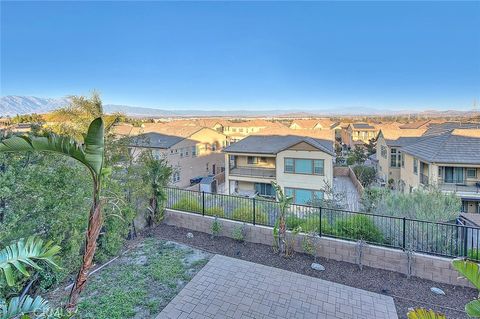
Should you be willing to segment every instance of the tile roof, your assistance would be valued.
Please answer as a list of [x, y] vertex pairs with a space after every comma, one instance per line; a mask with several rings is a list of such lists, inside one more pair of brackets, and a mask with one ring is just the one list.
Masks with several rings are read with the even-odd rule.
[[285, 127], [284, 125], [278, 122], [273, 122], [261, 119], [255, 119], [257, 120], [253, 120], [241, 122], [232, 122], [227, 125], [230, 127]]
[[145, 147], [150, 147], [154, 148], [167, 149], [183, 140], [185, 137], [176, 136], [165, 134], [153, 132], [145, 133], [139, 135], [132, 138], [130, 142], [130, 146]]
[[375, 129], [375, 127], [367, 123], [352, 123], [351, 125], [353, 129]]
[[322, 118], [324, 119], [301, 119], [293, 120], [290, 126], [290, 127], [295, 124], [304, 129], [314, 129], [316, 125], [320, 125], [322, 129], [327, 129], [331, 128], [333, 124], [336, 124], [334, 122], [327, 118]]
[[428, 128], [424, 135], [428, 136], [442, 134], [446, 132], [451, 131], [455, 129], [480, 129], [480, 123], [470, 122], [443, 122], [445, 123], [441, 123], [431, 124]]
[[427, 135], [420, 138], [416, 142], [402, 148], [402, 151], [412, 155], [428, 162], [435, 163], [469, 164], [480, 165], [480, 129], [472, 129], [473, 132], [465, 132], [466, 130], [453, 130], [437, 135]]
[[239, 153], [266, 154], [276, 154], [283, 150], [284, 150], [301, 142], [305, 142], [319, 149], [320, 150], [333, 156], [334, 155], [333, 144], [331, 141], [302, 136], [290, 135], [251, 135], [235, 143], [224, 149], [224, 152]]
[[425, 121], [420, 121], [412, 122], [401, 125], [400, 126], [401, 129], [413, 129], [426, 128], [427, 126], [431, 121], [429, 120], [423, 120]]
[[402, 147], [410, 144], [417, 141], [419, 137], [423, 135], [426, 129], [381, 129], [379, 136], [382, 135], [385, 141], [388, 146], [398, 146]]
[[334, 131], [330, 130], [323, 130], [301, 129], [291, 129], [287, 127], [279, 127], [277, 128], [265, 128], [257, 132], [250, 134], [253, 135], [272, 135], [285, 136], [290, 135], [308, 137], [327, 140], [334, 141]]

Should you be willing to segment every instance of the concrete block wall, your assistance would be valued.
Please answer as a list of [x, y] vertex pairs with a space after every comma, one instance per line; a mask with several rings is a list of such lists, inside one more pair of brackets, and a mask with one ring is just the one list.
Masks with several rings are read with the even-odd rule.
[[[423, 254], [414, 254], [412, 269], [412, 275], [421, 278], [430, 280], [441, 283], [463, 286], [473, 287], [467, 280], [460, 278], [458, 273], [451, 265], [451, 259]], [[406, 253], [400, 250], [377, 246], [369, 245], [363, 248], [363, 255], [362, 264], [366, 266], [407, 274], [407, 258]], [[317, 242], [317, 255], [325, 258], [352, 263], [356, 263], [356, 243], [348, 241], [325, 237], [321, 237]], [[207, 233], [211, 233], [211, 227], [214, 219], [213, 217], [167, 209], [166, 208], [164, 223], [193, 230]], [[272, 228], [263, 226], [255, 226], [251, 224], [245, 224], [246, 230], [246, 241], [268, 245], [272, 245], [273, 241]], [[219, 219], [222, 225], [221, 235], [232, 238], [233, 229], [237, 226], [242, 226], [244, 223], [223, 219]], [[302, 245], [304, 234], [299, 234], [294, 245], [294, 250], [298, 252], [303, 252]]]

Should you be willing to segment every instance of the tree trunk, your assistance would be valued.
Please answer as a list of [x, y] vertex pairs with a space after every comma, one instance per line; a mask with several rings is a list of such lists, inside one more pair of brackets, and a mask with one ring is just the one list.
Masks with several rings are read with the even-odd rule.
[[280, 215], [279, 226], [279, 251], [281, 255], [285, 255], [286, 253], [286, 228], [285, 219], [283, 215], [281, 217]]
[[149, 201], [150, 206], [148, 210], [149, 210], [149, 214], [150, 213], [148, 217], [147, 224], [150, 227], [152, 227], [156, 221], [155, 219], [156, 217], [158, 212], [158, 208], [157, 201], [156, 197], [151, 197]]
[[97, 241], [102, 225], [101, 206], [99, 201], [95, 201], [90, 211], [88, 227], [86, 238], [85, 252], [84, 252], [82, 265], [78, 274], [74, 285], [71, 291], [68, 304], [66, 308], [70, 311], [75, 311], [77, 306], [80, 294], [84, 289], [93, 260], [97, 245]]

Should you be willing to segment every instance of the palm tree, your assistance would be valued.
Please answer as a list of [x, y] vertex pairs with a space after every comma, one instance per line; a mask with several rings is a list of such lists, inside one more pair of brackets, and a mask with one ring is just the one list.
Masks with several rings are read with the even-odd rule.
[[[49, 242], [45, 243], [42, 239], [31, 236], [26, 241], [22, 239], [0, 250], [0, 273], [5, 278], [7, 285], [12, 286], [16, 283], [14, 273], [17, 271], [27, 277], [31, 276], [26, 267], [30, 267], [36, 270], [41, 269], [35, 261], [42, 261], [56, 268], [60, 267], [55, 263], [54, 258], [60, 251], [60, 247]], [[24, 295], [11, 298], [9, 301], [0, 298], [0, 319], [18, 318], [24, 315], [43, 313], [49, 310], [48, 302], [40, 296], [33, 298], [28, 295]]]
[[85, 165], [92, 177], [93, 183], [93, 201], [89, 216], [88, 227], [86, 236], [85, 249], [82, 264], [73, 287], [70, 294], [69, 302], [67, 306], [67, 310], [75, 310], [81, 292], [84, 288], [90, 268], [91, 268], [96, 248], [96, 244], [102, 224], [100, 194], [101, 184], [101, 179], [104, 157], [104, 124], [102, 118], [100, 117], [93, 120], [89, 126], [87, 134], [84, 139], [84, 144], [82, 145], [70, 137], [53, 135], [46, 137], [37, 137], [15, 136], [4, 140], [0, 142], [0, 152], [13, 152], [32, 151], [53, 152], [62, 154], [70, 157]]
[[168, 165], [167, 161], [164, 158], [156, 159], [151, 152], [144, 152], [141, 159], [145, 165], [146, 169], [143, 173], [142, 180], [150, 185], [151, 192], [151, 196], [149, 200], [148, 215], [147, 220], [148, 226], [152, 226], [153, 224], [161, 221], [162, 217], [159, 213], [160, 208], [167, 199], [167, 195], [165, 191], [165, 186], [167, 186], [173, 172], [172, 167]]
[[272, 182], [273, 187], [274, 187], [276, 192], [276, 196], [280, 206], [280, 210], [278, 236], [278, 246], [280, 254], [287, 254], [286, 247], [286, 214], [287, 210], [293, 201], [293, 197], [285, 195], [282, 189], [276, 182]]

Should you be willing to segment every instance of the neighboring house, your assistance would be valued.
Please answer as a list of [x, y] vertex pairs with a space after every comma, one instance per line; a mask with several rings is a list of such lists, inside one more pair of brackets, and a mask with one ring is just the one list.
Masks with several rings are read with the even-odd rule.
[[400, 178], [405, 192], [409, 192], [416, 188], [432, 185], [438, 187], [445, 192], [453, 192], [462, 199], [462, 211], [470, 213], [480, 213], [480, 129], [456, 129], [437, 135], [430, 135], [419, 138], [416, 142], [402, 148], [402, 152], [404, 156], [404, 162], [400, 172]]
[[163, 157], [167, 159], [169, 164], [175, 169], [172, 179], [172, 185], [183, 188], [190, 186], [190, 179], [215, 175], [225, 170], [224, 155], [220, 152], [228, 143], [227, 137], [223, 134], [210, 128], [179, 126], [175, 127], [171, 126], [163, 126], [157, 128], [156, 132], [143, 133], [131, 138], [130, 145], [132, 154], [139, 154], [138, 150], [147, 149], [151, 149], [156, 157]]
[[293, 135], [252, 135], [228, 147], [223, 151], [226, 155], [226, 181], [229, 194], [234, 194], [246, 196], [254, 196], [275, 197], [275, 191], [271, 184], [274, 180], [283, 188], [286, 194], [294, 197], [294, 202], [298, 204], [311, 204], [323, 199], [326, 184], [333, 186], [333, 158], [334, 154], [331, 140], [327, 140]]
[[377, 139], [376, 149], [377, 169], [378, 177], [387, 183], [391, 180], [398, 183], [400, 179], [400, 169], [403, 162], [402, 147], [404, 147], [415, 142], [425, 133], [426, 129], [386, 129], [380, 130]]
[[371, 139], [375, 138], [378, 133], [378, 129], [374, 126], [367, 123], [352, 123], [344, 130], [342, 130], [342, 143], [348, 147], [353, 148], [357, 145], [362, 146], [360, 145], [368, 144]]
[[229, 122], [228, 126], [224, 127], [224, 134], [228, 136], [231, 142], [236, 142], [246, 137], [247, 136], [260, 131], [268, 128], [271, 129], [278, 128], [282, 128], [286, 126], [278, 122], [271, 122], [266, 120], [258, 119], [256, 120], [247, 121], [239, 122]]
[[224, 119], [208, 118], [203, 118], [201, 119], [183, 119], [173, 120], [169, 122], [164, 123], [164, 125], [169, 126], [188, 126], [203, 127], [210, 128], [219, 132], [224, 133], [225, 127], [231, 124], [229, 121]]

